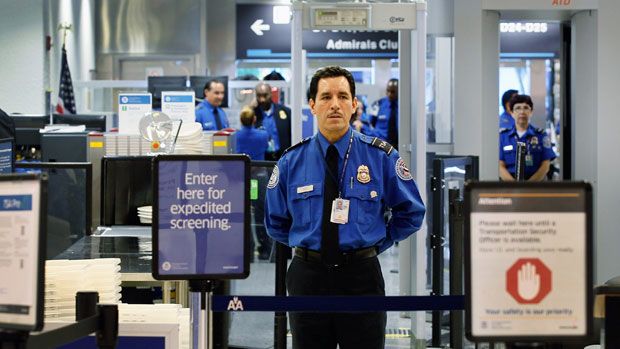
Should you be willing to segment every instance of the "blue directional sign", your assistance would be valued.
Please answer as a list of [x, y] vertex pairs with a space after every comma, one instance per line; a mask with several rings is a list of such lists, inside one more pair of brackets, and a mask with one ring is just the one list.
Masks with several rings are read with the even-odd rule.
[[[259, 59], [290, 58], [291, 42], [291, 27], [288, 5], [236, 4], [236, 17], [237, 59]], [[318, 31], [306, 30], [303, 34], [303, 47], [307, 52], [308, 58], [398, 58], [398, 33], [394, 31], [342, 31], [322, 30]]]
[[246, 278], [249, 272], [249, 158], [244, 155], [231, 155], [229, 156], [159, 156], [154, 161], [155, 176], [154, 187], [153, 226], [153, 249], [154, 253], [153, 274], [156, 279], [201, 279], [208, 280], [230, 278]]

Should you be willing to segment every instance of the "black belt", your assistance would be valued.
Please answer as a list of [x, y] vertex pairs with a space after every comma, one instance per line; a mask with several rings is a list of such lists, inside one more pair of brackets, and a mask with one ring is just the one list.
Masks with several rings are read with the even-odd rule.
[[[333, 265], [344, 265], [353, 263], [359, 261], [377, 256], [377, 248], [373, 246], [356, 250], [347, 251], [339, 253], [339, 262]], [[312, 250], [300, 247], [296, 247], [294, 250], [294, 255], [304, 260], [317, 263], [323, 263], [322, 258], [320, 251]]]

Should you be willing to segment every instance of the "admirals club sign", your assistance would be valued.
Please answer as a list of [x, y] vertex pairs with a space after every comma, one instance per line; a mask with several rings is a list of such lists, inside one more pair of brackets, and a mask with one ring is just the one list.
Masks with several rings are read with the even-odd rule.
[[[236, 4], [236, 42], [236, 59], [259, 59], [290, 58], [291, 30], [289, 6], [285, 5], [243, 4]], [[303, 35], [303, 47], [307, 52], [308, 58], [398, 58], [398, 33], [394, 31], [366, 31], [362, 32], [350, 31], [315, 30], [304, 30]]]

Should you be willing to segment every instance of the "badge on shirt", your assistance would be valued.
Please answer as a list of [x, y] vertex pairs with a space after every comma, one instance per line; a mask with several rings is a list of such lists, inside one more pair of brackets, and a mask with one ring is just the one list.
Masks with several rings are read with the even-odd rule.
[[530, 154], [526, 154], [525, 158], [525, 162], [526, 166], [530, 167], [533, 166], [533, 156]]
[[297, 193], [299, 194], [308, 192], [312, 192], [313, 190], [313, 185], [305, 185], [307, 186], [302, 186], [297, 188]]
[[534, 136], [535, 137], [531, 137], [530, 142], [530, 144], [534, 146], [539, 144], [538, 137]]
[[359, 183], [365, 184], [369, 183], [371, 179], [369, 174], [369, 170], [368, 166], [364, 165], [360, 165], [357, 170], [357, 179]]
[[268, 189], [272, 189], [276, 187], [279, 181], [279, 170], [277, 165], [275, 165], [267, 186]]
[[395, 170], [398, 176], [401, 180], [412, 180], [413, 178], [403, 159], [399, 157], [399, 158], [396, 162], [395, 166]]
[[373, 191], [370, 192], [370, 197], [374, 199], [376, 196], [377, 198], [378, 193], [377, 192], [373, 190]]
[[345, 224], [348, 222], [349, 204], [349, 200], [344, 199], [340, 198], [336, 198], [332, 203], [331, 217], [330, 220], [332, 223], [341, 224]]
[[287, 115], [285, 111], [284, 110], [280, 110], [279, 113], [279, 115], [280, 119], [284, 120], [287, 119]]

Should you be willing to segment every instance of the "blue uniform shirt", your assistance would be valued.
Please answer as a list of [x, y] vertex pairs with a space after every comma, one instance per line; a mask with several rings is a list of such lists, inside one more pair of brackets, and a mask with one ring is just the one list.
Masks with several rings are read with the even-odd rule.
[[228, 128], [229, 126], [228, 120], [226, 114], [222, 108], [212, 106], [206, 99], [196, 107], [195, 113], [196, 117], [196, 122], [201, 123], [203, 130], [217, 130], [217, 124], [215, 120], [214, 109], [217, 109], [219, 118], [221, 122], [222, 128]]
[[263, 114], [262, 125], [264, 129], [268, 134], [270, 138], [270, 147], [269, 151], [274, 152], [280, 150], [280, 145], [278, 132], [273, 114], [275, 110], [274, 104], [272, 103], [271, 107], [268, 111], [260, 110]]
[[266, 131], [257, 129], [251, 126], [242, 126], [242, 128], [236, 132], [235, 139], [236, 137], [236, 152], [248, 154], [252, 160], [265, 160], [264, 156], [267, 149], [269, 137]]
[[[388, 97], [383, 97], [373, 104], [369, 112], [370, 116], [371, 122], [375, 124], [374, 127], [365, 124], [361, 130], [363, 134], [380, 138], [387, 141], [388, 136], [389, 120], [391, 113], [391, 102]], [[398, 115], [398, 101], [395, 102], [396, 108], [396, 115]]]
[[506, 111], [504, 111], [499, 117], [499, 128], [502, 129], [510, 129], [514, 127], [515, 123], [514, 119], [511, 114]]
[[499, 146], [499, 159], [504, 162], [508, 171], [514, 176], [516, 169], [516, 159], [517, 141], [526, 143], [525, 179], [531, 177], [538, 169], [544, 160], [553, 160], [556, 156], [551, 146], [551, 142], [549, 137], [544, 130], [534, 128], [530, 124], [525, 134], [521, 137], [518, 136], [516, 127], [506, 130], [500, 131]]
[[[377, 246], [380, 252], [390, 247], [393, 243], [404, 239], [418, 230], [422, 224], [425, 210], [415, 182], [397, 151], [386, 143], [353, 131], [348, 133], [335, 144], [339, 154], [339, 182], [342, 171], [345, 171], [340, 190], [342, 198], [350, 200], [349, 208], [348, 223], [339, 225], [339, 242], [341, 251]], [[275, 167], [267, 187], [265, 210], [265, 225], [269, 234], [273, 239], [292, 247], [302, 247], [314, 250], [320, 250], [323, 207], [323, 188], [325, 181], [325, 155], [329, 142], [319, 133], [287, 150]], [[349, 144], [350, 137], [353, 137], [348, 161], [344, 170], [344, 157]], [[386, 207], [392, 208], [392, 217], [386, 226], [384, 216]], [[372, 145], [372, 141], [383, 144], [384, 150]], [[389, 154], [384, 149], [390, 148]]]

